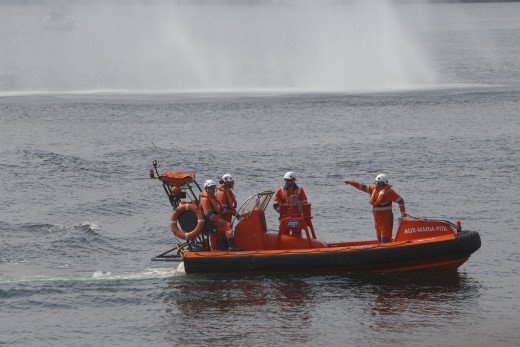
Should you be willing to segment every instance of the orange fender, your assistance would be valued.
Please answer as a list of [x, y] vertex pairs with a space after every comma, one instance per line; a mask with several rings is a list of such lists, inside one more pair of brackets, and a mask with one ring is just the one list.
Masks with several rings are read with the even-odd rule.
[[[203, 229], [205, 221], [203, 211], [196, 205], [192, 203], [189, 203], [178, 206], [173, 212], [170, 218], [170, 229], [173, 234], [178, 237], [184, 240], [189, 240], [193, 239], [199, 235]], [[186, 232], [180, 229], [177, 224], [177, 221], [180, 215], [187, 211], [195, 213], [197, 220], [197, 225], [192, 231]]]

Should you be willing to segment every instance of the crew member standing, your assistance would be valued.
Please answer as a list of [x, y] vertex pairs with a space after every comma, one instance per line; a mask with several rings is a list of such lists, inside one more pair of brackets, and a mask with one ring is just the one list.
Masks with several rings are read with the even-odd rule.
[[402, 197], [397, 194], [388, 183], [388, 177], [384, 174], [380, 174], [376, 176], [374, 184], [367, 186], [354, 181], [345, 181], [345, 184], [350, 185], [360, 190], [370, 194], [370, 203], [373, 207], [373, 211], [376, 235], [379, 242], [381, 243], [390, 242], [392, 238], [393, 221], [392, 202], [397, 203], [403, 217], [406, 215], [405, 210], [405, 203]]
[[204, 212], [205, 217], [212, 223], [214, 224], [216, 230], [210, 234], [210, 247], [212, 251], [219, 250], [225, 250], [236, 251], [241, 249], [236, 247], [233, 237], [231, 224], [222, 218], [223, 208], [215, 195], [217, 184], [214, 180], [207, 180], [204, 185], [204, 190], [200, 195], [200, 204]]
[[217, 199], [220, 203], [224, 209], [222, 214], [222, 218], [226, 221], [230, 223], [233, 216], [237, 216], [237, 201], [235, 196], [232, 190], [234, 187], [234, 180], [230, 174], [225, 174], [220, 181], [220, 185], [218, 187]]
[[295, 182], [296, 180], [295, 172], [289, 171], [284, 175], [285, 185], [279, 188], [278, 189], [274, 197], [274, 203], [273, 208], [278, 212], [280, 212], [279, 205], [282, 204], [289, 204], [289, 198], [294, 195], [298, 198], [301, 203], [307, 203], [307, 198], [303, 188], [298, 186]]

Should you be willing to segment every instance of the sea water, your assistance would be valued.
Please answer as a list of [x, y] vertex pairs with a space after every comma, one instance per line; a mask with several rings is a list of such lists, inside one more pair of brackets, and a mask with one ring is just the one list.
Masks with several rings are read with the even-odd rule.
[[[67, 85], [65, 73], [52, 63], [37, 65], [33, 49], [22, 42], [36, 25], [2, 28], [2, 45], [3, 79], [0, 111], [0, 345], [336, 345], [519, 345], [519, 239], [520, 103], [520, 5], [516, 3], [471, 4], [423, 4], [418, 7], [402, 4], [391, 10], [428, 17], [414, 35], [422, 56], [419, 83], [406, 74], [383, 79], [396, 88], [378, 88], [377, 78], [359, 88], [332, 78], [321, 80], [326, 90], [303, 79], [278, 78], [270, 85], [253, 74], [247, 79], [210, 77], [197, 93], [183, 80], [185, 91], [154, 84], [159, 78], [140, 79], [139, 91], [118, 77], [111, 86], [91, 55], [85, 62], [91, 71], [79, 69]], [[397, 192], [404, 198], [409, 215], [461, 221], [463, 229], [479, 231], [483, 246], [458, 271], [379, 274], [186, 274], [178, 263], [152, 263], [150, 258], [174, 246], [175, 239], [168, 229], [169, 203], [158, 181], [146, 178], [153, 159], [159, 160], [159, 170], [193, 171], [200, 182], [231, 172], [236, 181], [235, 192], [240, 203], [256, 192], [280, 187], [284, 172], [294, 170], [312, 205], [317, 237], [326, 241], [359, 240], [374, 238], [372, 215], [367, 195], [342, 183], [345, 178], [370, 183], [377, 173], [385, 172]], [[67, 49], [62, 39], [75, 43], [75, 30], [81, 30], [81, 13], [74, 13], [77, 28], [56, 34], [39, 33], [58, 48]], [[47, 66], [56, 77], [34, 77], [24, 74]], [[276, 214], [269, 206], [267, 214], [268, 228], [276, 229]], [[98, 89], [86, 76], [92, 74], [102, 84]], [[75, 64], [73, 53], [66, 51], [67, 64]], [[303, 65], [307, 60], [284, 55]], [[42, 56], [49, 60], [50, 50], [43, 49]], [[232, 11], [252, 11], [247, 5]], [[232, 66], [217, 65], [234, 73]], [[9, 17], [2, 4], [2, 15]]]

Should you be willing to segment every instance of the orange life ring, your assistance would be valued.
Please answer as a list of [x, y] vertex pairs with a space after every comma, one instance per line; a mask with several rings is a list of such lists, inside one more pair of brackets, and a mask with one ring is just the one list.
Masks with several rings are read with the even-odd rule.
[[[170, 229], [174, 235], [180, 238], [185, 240], [189, 240], [193, 239], [199, 235], [203, 229], [205, 221], [203, 211], [196, 205], [192, 203], [188, 203], [179, 206], [174, 210], [170, 218]], [[192, 231], [186, 232], [180, 229], [177, 225], [177, 221], [180, 215], [187, 211], [195, 213], [197, 220], [197, 225]]]

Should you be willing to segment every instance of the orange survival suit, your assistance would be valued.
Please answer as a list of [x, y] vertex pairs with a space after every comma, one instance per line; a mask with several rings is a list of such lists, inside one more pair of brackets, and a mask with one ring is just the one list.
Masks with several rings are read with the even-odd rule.
[[356, 188], [369, 194], [370, 194], [370, 203], [373, 207], [373, 211], [376, 235], [379, 243], [390, 242], [392, 237], [393, 221], [392, 202], [399, 204], [401, 214], [405, 215], [405, 204], [403, 198], [396, 193], [388, 183], [379, 189], [374, 185], [367, 186], [351, 180], [351, 185]]
[[200, 204], [204, 212], [204, 215], [215, 225], [216, 231], [210, 234], [210, 247], [212, 251], [219, 250], [227, 250], [227, 239], [232, 238], [232, 229], [230, 223], [223, 219], [222, 213], [224, 209], [214, 194], [209, 194], [204, 190], [200, 195]]
[[307, 198], [305, 193], [302, 187], [300, 187], [295, 184], [290, 188], [286, 188], [285, 186], [279, 187], [274, 197], [275, 209], [277, 209], [279, 204], [285, 204], [289, 203], [289, 196], [296, 195], [302, 203], [307, 203]]
[[237, 202], [236, 198], [232, 190], [226, 184], [222, 184], [218, 186], [218, 192], [216, 197], [219, 202], [223, 208], [222, 217], [224, 220], [230, 223], [232, 218], [232, 216], [236, 214]]

